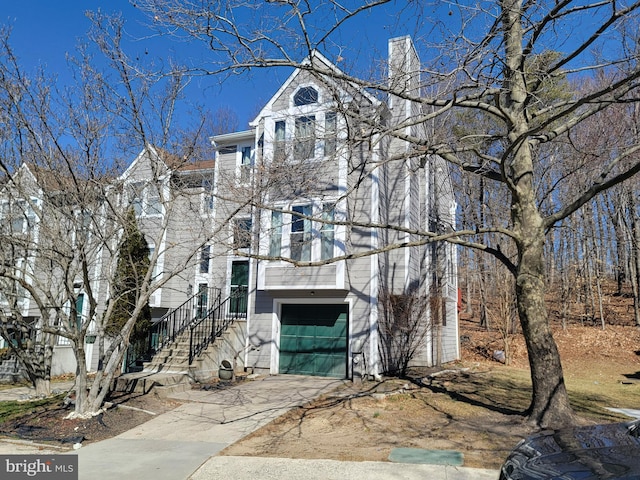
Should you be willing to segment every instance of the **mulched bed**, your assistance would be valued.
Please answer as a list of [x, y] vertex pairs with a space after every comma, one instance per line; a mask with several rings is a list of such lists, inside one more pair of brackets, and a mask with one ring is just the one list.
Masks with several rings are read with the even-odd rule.
[[124, 432], [151, 419], [154, 415], [148, 412], [159, 414], [170, 410], [178, 406], [178, 402], [159, 398], [151, 393], [147, 395], [133, 394], [118, 395], [108, 400], [114, 404], [105, 411], [93, 417], [86, 419], [65, 419], [73, 411], [73, 407], [65, 405], [63, 401], [53, 406], [35, 408], [31, 413], [6, 422], [0, 425], [0, 435], [7, 437], [52, 444], [70, 448], [77, 443], [85, 444], [109, 438]]

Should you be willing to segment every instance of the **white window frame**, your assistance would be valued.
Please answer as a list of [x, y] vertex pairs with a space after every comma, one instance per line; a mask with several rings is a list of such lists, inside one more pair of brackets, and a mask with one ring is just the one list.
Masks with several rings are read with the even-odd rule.
[[[296, 90], [292, 96], [292, 102], [295, 107], [302, 107], [310, 105], [317, 105], [320, 100], [320, 93], [317, 87], [313, 85], [303, 85]], [[310, 99], [303, 97], [299, 97], [303, 91], [306, 92], [312, 90], [315, 94], [315, 99]], [[301, 99], [300, 103], [297, 102], [297, 98]]]
[[215, 206], [214, 179], [209, 177], [204, 177], [201, 183], [202, 187], [201, 202], [201, 213], [205, 215], [211, 214], [214, 212]]
[[[253, 169], [255, 161], [255, 148], [251, 145], [239, 145], [238, 148], [237, 177], [240, 184], [248, 184], [251, 182], [253, 175]], [[248, 151], [248, 155], [244, 154]]]
[[273, 137], [273, 152], [274, 160], [278, 161], [286, 158], [287, 152], [287, 144], [288, 130], [287, 123], [286, 119], [281, 119], [279, 120], [275, 120], [274, 124]]
[[[253, 232], [253, 219], [249, 216], [241, 216], [234, 219], [231, 223], [231, 238], [233, 250], [237, 252], [250, 252], [251, 248]], [[248, 246], [245, 246], [243, 242], [241, 246], [238, 246], [238, 236], [237, 236], [239, 232], [245, 232], [248, 238]], [[242, 224], [248, 225], [248, 229], [244, 228], [240, 228], [241, 223]]]
[[[162, 200], [162, 191], [165, 187], [162, 181], [155, 182], [147, 181], [132, 181], [125, 184], [125, 195], [130, 206], [134, 208], [134, 212], [137, 218], [157, 218], [164, 216], [164, 206]], [[157, 193], [154, 196], [154, 191]]]
[[[294, 213], [289, 214], [290, 218], [289, 225], [289, 258], [297, 262], [311, 261], [313, 257], [314, 229], [314, 222], [312, 219], [303, 217], [313, 217], [314, 212], [313, 203], [305, 204], [293, 205], [291, 209]], [[302, 226], [302, 229], [298, 230], [298, 226]], [[308, 212], [304, 211], [308, 208]]]
[[316, 156], [317, 128], [316, 123], [316, 116], [312, 114], [306, 115], [296, 116], [294, 120], [293, 156], [294, 160], [299, 161], [314, 159]]
[[[38, 224], [38, 216], [33, 207], [40, 208], [40, 201], [35, 197], [30, 197], [29, 200], [23, 199], [16, 199], [13, 201], [6, 201], [2, 202], [2, 206], [0, 212], [0, 216], [3, 222], [5, 221], [10, 227], [11, 233], [18, 234], [26, 234]], [[18, 219], [20, 223], [20, 228], [13, 228], [17, 225]]]
[[[319, 233], [320, 252], [319, 256], [320, 260], [327, 260], [332, 258], [335, 256], [336, 234], [336, 227], [335, 223], [329, 223], [331, 222], [335, 222], [335, 209], [336, 211], [335, 203], [324, 203], [322, 206], [321, 215], [323, 222], [321, 222], [318, 229]], [[328, 254], [325, 253], [325, 244], [327, 246]]]
[[[340, 119], [336, 111], [331, 108], [321, 110], [316, 108], [315, 110], [304, 109], [304, 111], [289, 112], [288, 117], [275, 119], [273, 123], [272, 152], [274, 161], [281, 161], [285, 159], [290, 162], [316, 161], [337, 155], [340, 134]], [[334, 119], [327, 125], [328, 118]]]
[[[294, 218], [294, 209], [309, 206], [311, 210], [309, 217], [318, 218], [332, 222], [337, 220], [336, 201], [310, 202], [297, 202], [293, 204], [276, 207], [268, 213], [266, 221], [268, 225], [266, 231], [270, 232], [264, 245], [269, 256], [293, 259], [293, 254], [292, 242]], [[339, 229], [333, 224], [311, 219], [301, 221], [309, 222], [308, 231], [302, 232], [302, 235], [308, 234], [310, 238], [309, 243], [309, 258], [302, 257], [294, 260], [302, 262], [326, 260], [335, 257], [336, 242], [340, 233]], [[332, 238], [333, 247], [331, 251], [331, 256], [324, 256], [324, 239], [329, 236]], [[326, 218], [327, 211], [325, 210], [329, 205], [331, 209], [332, 218]]]
[[211, 245], [206, 244], [201, 247], [200, 251], [198, 271], [199, 274], [205, 275], [209, 274], [211, 267]]
[[[337, 151], [338, 116], [336, 111], [332, 110], [324, 112], [323, 124], [324, 126], [322, 133], [322, 144], [323, 156], [326, 157], [334, 156]], [[330, 118], [334, 119], [331, 123], [327, 122]]]

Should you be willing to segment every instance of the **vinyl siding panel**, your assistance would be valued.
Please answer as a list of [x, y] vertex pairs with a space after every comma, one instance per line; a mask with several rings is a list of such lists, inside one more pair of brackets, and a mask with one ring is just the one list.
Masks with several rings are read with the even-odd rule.
[[336, 265], [319, 266], [297, 268], [289, 266], [278, 267], [274, 266], [269, 266], [266, 270], [265, 289], [294, 287], [297, 288], [306, 288], [310, 289], [323, 287], [326, 288], [336, 288]]

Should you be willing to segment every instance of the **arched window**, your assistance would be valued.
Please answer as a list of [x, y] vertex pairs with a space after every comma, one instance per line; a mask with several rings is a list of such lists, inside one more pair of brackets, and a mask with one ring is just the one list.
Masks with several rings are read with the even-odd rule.
[[312, 87], [304, 87], [299, 89], [294, 96], [294, 106], [300, 106], [307, 105], [315, 103], [318, 101], [318, 92]]

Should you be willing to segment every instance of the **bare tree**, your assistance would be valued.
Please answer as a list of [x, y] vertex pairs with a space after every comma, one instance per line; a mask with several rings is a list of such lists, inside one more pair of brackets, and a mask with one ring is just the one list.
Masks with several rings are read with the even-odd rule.
[[[428, 306], [425, 297], [417, 293], [396, 295], [385, 290], [381, 295], [380, 302], [384, 305], [378, 327], [384, 366], [384, 371], [397, 375], [404, 376], [408, 373], [411, 362], [424, 347], [430, 329], [434, 328], [433, 322], [424, 322]], [[431, 318], [435, 318], [440, 312], [439, 305], [433, 305], [433, 310]], [[441, 302], [441, 297], [433, 295], [433, 302]]]
[[[639, 2], [614, 0], [590, 3], [500, 0], [427, 6], [422, 2], [407, 2], [396, 17], [420, 19], [418, 35], [427, 31], [433, 40], [422, 45], [430, 60], [423, 66], [427, 83], [419, 93], [403, 93], [395, 86], [343, 70], [316, 72], [355, 84], [383, 95], [394, 94], [424, 105], [424, 111], [401, 125], [386, 130], [369, 123], [372, 135], [399, 138], [414, 145], [408, 156], [432, 154], [441, 156], [467, 174], [483, 177], [492, 189], [504, 189], [510, 201], [507, 222], [478, 224], [474, 229], [455, 232], [449, 240], [496, 256], [515, 277], [518, 311], [529, 354], [533, 387], [532, 402], [528, 412], [532, 421], [541, 425], [561, 425], [574, 419], [566, 391], [559, 354], [550, 328], [544, 299], [546, 280], [544, 256], [547, 232], [605, 190], [633, 176], [640, 168], [635, 135], [622, 138], [596, 158], [585, 154], [573, 132], [585, 119], [605, 114], [613, 105], [634, 101], [640, 75], [635, 54], [627, 48], [624, 25], [635, 26]], [[387, 1], [370, 2], [351, 7], [329, 0], [320, 3], [272, 2], [253, 9], [253, 2], [213, 2], [206, 4], [168, 0], [146, 0], [137, 4], [148, 11], [157, 27], [167, 26], [204, 42], [212, 51], [212, 64], [199, 69], [199, 73], [222, 74], [266, 67], [296, 67], [312, 71], [315, 66], [300, 61], [317, 49], [329, 51], [341, 32], [358, 16], [375, 14]], [[557, 199], [550, 211], [541, 207], [552, 191], [538, 191], [540, 174], [553, 166], [556, 141], [564, 144], [557, 154], [564, 155], [570, 150], [580, 153], [585, 176], [570, 196]], [[593, 84], [590, 89], [568, 98], [548, 99], [543, 94], [552, 82], [561, 78], [585, 79], [604, 71], [614, 72], [614, 81], [607, 85]], [[452, 111], [468, 111], [491, 119], [459, 139], [444, 126]], [[405, 133], [407, 125], [437, 123], [428, 139]], [[517, 255], [510, 259], [501, 252], [500, 243], [514, 243]], [[429, 22], [431, 8], [447, 17], [447, 22]], [[534, 58], [552, 50], [557, 51], [544, 62], [534, 62]], [[600, 49], [608, 51], [606, 59], [592, 54]], [[440, 88], [431, 91], [428, 87], [437, 84]], [[433, 238], [426, 231], [421, 238]]]
[[[505, 364], [510, 365], [512, 356], [511, 346], [513, 337], [517, 333], [518, 319], [518, 315], [516, 306], [515, 289], [512, 284], [514, 280], [512, 276], [502, 274], [496, 277], [494, 301], [492, 310], [495, 320], [494, 325], [500, 336], [502, 341], [505, 358]], [[500, 272], [504, 267], [500, 266], [497, 270]]]
[[[86, 48], [72, 64], [77, 84], [61, 90], [44, 71], [31, 78], [23, 72], [11, 48], [7, 31], [0, 40], [0, 117], [6, 120], [2, 132], [3, 157], [0, 161], [2, 177], [3, 229], [0, 253], [4, 266], [0, 271], [3, 297], [0, 332], [9, 339], [19, 338], [14, 347], [41, 394], [48, 391], [52, 350], [62, 343], [70, 346], [76, 366], [76, 415], [97, 413], [111, 389], [114, 377], [119, 376], [135, 325], [156, 291], [171, 289], [176, 278], [195, 264], [200, 247], [218, 233], [201, 214], [205, 183], [198, 167], [204, 159], [195, 157], [199, 128], [193, 134], [170, 127], [182, 84], [179, 75], [161, 75], [134, 63], [122, 49], [123, 20], [95, 15], [91, 39], [109, 62], [109, 70], [98, 70]], [[150, 247], [148, 268], [134, 269], [126, 283], [113, 288], [119, 277], [117, 265], [131, 225], [130, 210], [136, 211], [137, 223]], [[113, 328], [116, 307], [126, 296], [128, 305], [126, 318], [118, 312], [118, 328]], [[175, 218], [193, 218], [174, 240]], [[95, 375], [89, 377], [88, 349], [97, 357]], [[134, 166], [125, 171], [124, 166], [134, 160]], [[199, 175], [196, 183], [187, 179]]]

